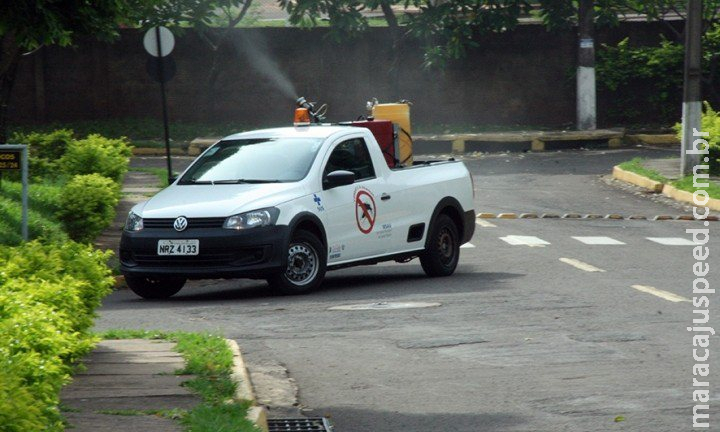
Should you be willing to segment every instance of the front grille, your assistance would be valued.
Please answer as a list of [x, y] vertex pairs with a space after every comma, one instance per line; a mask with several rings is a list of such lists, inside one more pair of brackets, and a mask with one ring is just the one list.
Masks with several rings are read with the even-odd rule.
[[147, 250], [137, 251], [132, 255], [132, 259], [121, 254], [121, 259], [125, 262], [133, 262], [137, 265], [152, 267], [179, 267], [186, 266], [199, 267], [251, 265], [262, 261], [269, 254], [269, 246], [250, 248], [237, 251], [228, 252], [213, 250], [201, 251], [200, 255], [192, 256], [171, 256], [159, 255], [154, 251]]
[[189, 265], [201, 267], [214, 266], [222, 266], [229, 265], [236, 260], [236, 254], [229, 253], [203, 254], [195, 256], [163, 256], [155, 254], [136, 254], [134, 255], [135, 261], [138, 265], [155, 267], [162, 266], [168, 266], [168, 267]]
[[325, 418], [295, 418], [291, 419], [268, 419], [268, 428], [269, 432], [333, 432], [334, 430], [329, 421]]
[[[217, 218], [188, 218], [188, 225], [186, 230], [189, 230], [199, 228], [222, 228], [226, 218], [222, 217]], [[150, 219], [143, 219], [144, 228], [163, 229], [173, 229], [173, 224], [176, 218], [154, 218]]]

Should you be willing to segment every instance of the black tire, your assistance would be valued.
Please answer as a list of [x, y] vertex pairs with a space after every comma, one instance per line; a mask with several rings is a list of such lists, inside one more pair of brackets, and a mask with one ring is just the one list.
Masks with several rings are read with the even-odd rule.
[[143, 298], [148, 299], [165, 299], [170, 297], [180, 291], [186, 282], [186, 278], [170, 277], [152, 277], [126, 276], [125, 280], [128, 286], [134, 293]]
[[271, 276], [267, 280], [270, 286], [277, 292], [288, 295], [294, 295], [307, 293], [317, 288], [322, 284], [326, 270], [326, 258], [325, 249], [319, 239], [309, 231], [299, 230], [294, 233], [287, 249], [288, 262], [286, 269], [283, 273]]
[[426, 249], [420, 257], [421, 266], [426, 274], [431, 277], [437, 277], [448, 276], [454, 273], [459, 260], [459, 245], [460, 240], [457, 226], [451, 218], [445, 214], [439, 214], [430, 230]]

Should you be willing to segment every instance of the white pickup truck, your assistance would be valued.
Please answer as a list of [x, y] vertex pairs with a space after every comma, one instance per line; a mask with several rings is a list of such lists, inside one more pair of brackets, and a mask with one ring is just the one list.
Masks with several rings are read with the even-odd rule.
[[430, 276], [450, 276], [457, 266], [460, 245], [472, 238], [474, 230], [473, 187], [470, 173], [462, 162], [452, 160], [436, 162], [416, 163], [410, 167], [390, 167], [369, 129], [349, 126], [309, 126], [261, 130], [236, 134], [224, 138], [201, 154], [170, 186], [131, 210], [123, 231], [120, 248], [121, 270], [129, 287], [143, 298], [166, 298], [178, 292], [188, 279], [229, 278], [266, 279], [273, 288], [288, 295], [307, 292], [321, 285], [327, 270], [391, 260], [402, 262], [418, 257], [426, 274]]

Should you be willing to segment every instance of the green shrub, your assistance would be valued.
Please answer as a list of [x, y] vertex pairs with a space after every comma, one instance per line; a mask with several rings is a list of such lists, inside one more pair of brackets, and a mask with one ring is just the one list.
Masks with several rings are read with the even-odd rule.
[[[701, 120], [701, 128], [702, 132], [706, 132], [710, 135], [705, 138], [709, 145], [709, 152], [707, 156], [709, 159], [709, 172], [711, 175], [720, 176], [720, 114], [712, 108], [708, 102], [704, 102], [704, 111]], [[682, 125], [678, 122], [674, 128], [679, 139], [682, 140]]]
[[[680, 115], [682, 96], [684, 53], [684, 44], [663, 38], [657, 46], [633, 46], [627, 37], [615, 46], [603, 45], [597, 52], [597, 62], [596, 66], [599, 90], [605, 90], [611, 97], [612, 105], [607, 108], [607, 114], [610, 121], [622, 124], [645, 122], [652, 117], [664, 125], [674, 123]], [[715, 65], [720, 47], [720, 23], [714, 23], [702, 37], [702, 53], [703, 93], [711, 96], [716, 103], [718, 98], [713, 90], [720, 79], [720, 70]]]
[[21, 378], [13, 374], [6, 370], [0, 370], [0, 430], [7, 432], [18, 432], [35, 431], [44, 429], [46, 422], [43, 421], [42, 412], [43, 405], [37, 398], [28, 388], [23, 386]]
[[61, 129], [46, 133], [39, 133], [35, 132], [26, 134], [18, 133], [13, 134], [10, 141], [14, 143], [29, 145], [29, 151], [30, 155], [29, 164], [29, 170], [30, 174], [33, 178], [37, 178], [56, 175], [58, 171], [58, 162], [65, 153], [70, 144], [73, 140], [73, 131], [68, 129]]
[[94, 249], [90, 246], [69, 241], [61, 244], [44, 244], [38, 241], [33, 241], [14, 248], [0, 248], [0, 288], [10, 280], [26, 278], [56, 282], [62, 281], [67, 277], [83, 282], [80, 295], [87, 311], [92, 310], [99, 306], [102, 298], [108, 294], [113, 283], [111, 272], [105, 264], [112, 254], [110, 251], [102, 252]]
[[681, 44], [662, 39], [660, 46], [631, 46], [627, 37], [615, 46], [603, 45], [597, 54], [597, 72], [599, 88], [609, 90], [612, 95], [613, 105], [607, 109], [610, 120], [626, 124], [641, 121], [648, 117], [648, 112], [662, 122], [671, 123], [678, 117], [682, 94], [676, 90], [682, 88], [684, 52]]
[[[0, 248], [0, 332], [3, 336], [0, 340], [0, 430], [15, 431], [43, 430], [58, 431], [64, 430], [58, 408], [60, 388], [69, 381], [74, 364], [91, 350], [96, 339], [89, 333], [95, 311], [103, 297], [109, 293], [112, 282], [110, 271], [104, 263], [110, 254], [94, 251], [90, 246], [69, 242], [59, 245], [44, 244], [34, 241], [15, 248]], [[7, 391], [13, 396], [4, 397]]]
[[93, 134], [82, 140], [72, 141], [60, 161], [63, 172], [71, 176], [96, 173], [120, 183], [128, 168], [129, 158], [132, 154], [131, 147], [125, 138], [111, 139], [100, 136], [102, 135]]
[[90, 242], [96, 237], [113, 221], [115, 214], [115, 207], [119, 200], [119, 186], [110, 179], [99, 174], [89, 174], [74, 176], [64, 188], [64, 193], [61, 198], [58, 216], [63, 223], [69, 236], [74, 240], [84, 242]]

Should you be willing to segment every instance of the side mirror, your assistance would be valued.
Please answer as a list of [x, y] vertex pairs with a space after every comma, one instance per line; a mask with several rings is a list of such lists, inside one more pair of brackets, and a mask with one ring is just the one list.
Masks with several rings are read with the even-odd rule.
[[328, 173], [323, 180], [323, 189], [326, 190], [341, 186], [349, 185], [355, 183], [355, 175], [353, 172], [344, 170], [339, 170]]

